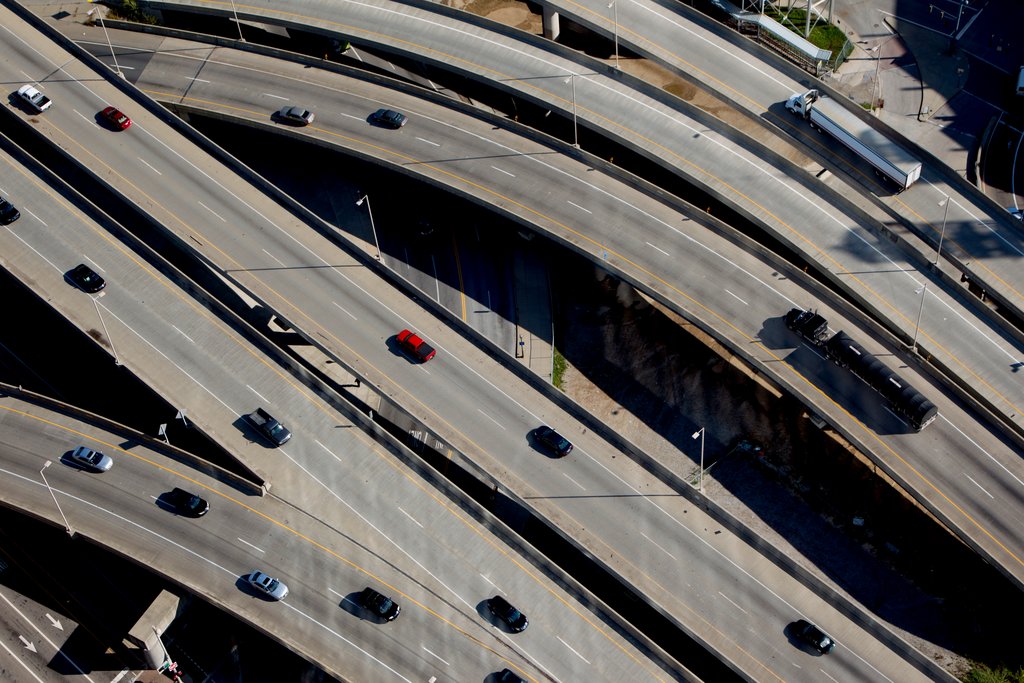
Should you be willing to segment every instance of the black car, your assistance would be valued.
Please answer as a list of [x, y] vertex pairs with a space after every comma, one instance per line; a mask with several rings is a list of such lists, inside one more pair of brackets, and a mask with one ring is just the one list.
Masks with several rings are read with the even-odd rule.
[[534, 434], [538, 440], [559, 457], [564, 457], [573, 450], [573, 444], [550, 427], [546, 426], [541, 426], [535, 430]]
[[500, 595], [498, 595], [488, 600], [487, 606], [492, 614], [506, 624], [511, 631], [516, 632], [522, 632], [527, 628], [529, 623], [527, 617]]
[[801, 619], [796, 622], [793, 627], [794, 634], [802, 641], [812, 646], [821, 654], [827, 654], [833, 651], [835, 644], [831, 637], [826, 634], [817, 627], [806, 620]]
[[390, 109], [380, 109], [370, 115], [369, 120], [371, 124], [392, 129], [398, 129], [402, 127], [407, 123], [408, 119], [404, 114]]
[[4, 198], [0, 197], [0, 225], [7, 225], [19, 219], [21, 215], [17, 208]]
[[80, 264], [69, 272], [68, 276], [72, 282], [85, 292], [92, 293], [98, 292], [104, 288], [106, 283], [102, 277], [85, 264]]
[[399, 605], [389, 598], [367, 586], [362, 592], [359, 599], [361, 606], [386, 621], [392, 621], [399, 616], [401, 609]]
[[209, 503], [204, 499], [192, 493], [180, 488], [174, 488], [171, 492], [167, 494], [165, 499], [175, 510], [179, 514], [192, 517], [200, 517], [206, 514], [209, 510]]
[[497, 683], [526, 683], [525, 679], [522, 678], [510, 670], [506, 668], [499, 673], [497, 677]]
[[281, 446], [288, 442], [292, 437], [291, 432], [283, 424], [262, 408], [257, 408], [254, 412], [247, 415], [247, 419], [268, 439], [277, 446]]

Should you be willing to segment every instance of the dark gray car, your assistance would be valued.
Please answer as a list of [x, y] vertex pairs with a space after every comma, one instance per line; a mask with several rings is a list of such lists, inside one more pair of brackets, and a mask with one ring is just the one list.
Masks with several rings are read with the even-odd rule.
[[106, 285], [105, 280], [88, 266], [84, 264], [80, 264], [73, 269], [68, 273], [68, 277], [74, 284], [87, 293], [96, 293], [103, 289]]
[[390, 598], [367, 586], [360, 595], [359, 601], [362, 607], [368, 610], [375, 615], [387, 621], [392, 621], [398, 617], [401, 611], [401, 607]]
[[17, 208], [7, 200], [1, 197], [0, 198], [0, 225], [8, 225], [19, 219], [21, 215]]
[[529, 625], [527, 617], [519, 610], [511, 604], [502, 596], [498, 595], [487, 601], [488, 608], [492, 614], [503, 622], [511, 631], [516, 633], [524, 631]]
[[394, 110], [386, 109], [380, 109], [370, 115], [370, 124], [392, 129], [398, 129], [402, 127], [407, 123], [408, 119], [405, 115]]
[[567, 439], [551, 428], [545, 425], [537, 428], [534, 433], [537, 440], [559, 457], [564, 457], [573, 450], [573, 445]]
[[831, 638], [815, 625], [805, 620], [801, 619], [796, 622], [793, 627], [794, 634], [802, 641], [811, 646], [821, 654], [827, 654], [833, 651], [835, 643]]

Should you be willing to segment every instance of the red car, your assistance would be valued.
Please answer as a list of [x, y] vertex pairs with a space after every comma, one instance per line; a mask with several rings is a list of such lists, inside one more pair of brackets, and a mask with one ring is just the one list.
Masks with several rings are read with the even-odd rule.
[[401, 348], [423, 362], [430, 361], [436, 354], [435, 349], [429, 345], [421, 338], [407, 329], [398, 333], [396, 340]]
[[130, 127], [132, 123], [131, 119], [124, 114], [119, 110], [112, 106], [108, 106], [101, 112], [101, 116], [106, 120], [114, 127], [119, 130], [124, 130]]

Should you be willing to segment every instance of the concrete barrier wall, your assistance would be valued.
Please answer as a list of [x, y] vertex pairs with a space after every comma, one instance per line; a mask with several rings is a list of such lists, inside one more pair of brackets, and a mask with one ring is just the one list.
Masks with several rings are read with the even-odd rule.
[[[715, 516], [719, 521], [775, 562], [779, 566], [820, 594], [827, 596], [847, 614], [897, 651], [905, 653], [911, 660], [917, 662], [919, 668], [940, 680], [950, 679], [945, 672], [892, 633], [874, 621], [870, 614], [827, 587], [815, 577], [794, 563], [786, 556], [766, 543], [712, 502], [695, 491], [691, 486], [633, 444], [620, 437], [589, 413], [549, 385], [523, 372], [522, 368], [502, 350], [487, 343], [501, 361], [529, 380], [534, 387], [542, 391], [550, 398], [575, 415], [586, 425], [635, 460], [642, 466], [670, 485], [682, 495]], [[138, 101], [148, 100], [151, 105], [147, 107], [175, 128], [181, 130], [186, 137], [212, 153], [259, 187], [273, 196], [285, 200], [287, 205], [314, 224], [320, 224], [320, 220], [296, 202], [279, 191], [257, 174], [206, 138], [126, 83], [118, 83], [119, 87]], [[345, 401], [321, 388], [317, 392], [333, 403], [337, 402], [338, 407], [360, 424], [362, 428], [393, 448], [395, 442], [368, 415], [364, 415]], [[91, 63], [100, 73], [109, 74], [109, 70], [89, 55], [37, 20], [33, 24], [39, 25], [49, 33], [55, 35], [55, 39], [81, 58]], [[475, 472], [480, 479], [490, 485], [500, 485], [499, 481], [488, 472], [462, 454], [454, 452], [467, 471]], [[511, 128], [510, 124], [504, 118], [486, 116], [476, 108], [441, 97], [434, 96], [448, 104], [485, 118], [491, 118]], [[573, 148], [564, 150], [571, 155], [586, 159], [590, 163], [598, 164], [622, 177], [629, 177], [623, 171], [608, 166], [602, 161]], [[309, 373], [283, 352], [278, 352], [275, 358], [304, 377], [309, 377]], [[739, 356], [756, 366], [753, 359], [740, 346], [726, 340], [722, 342]], [[432, 482], [439, 482], [435, 474], [411, 452], [404, 452], [403, 459], [411, 456], [419, 462], [423, 472], [429, 472]], [[731, 229], [717, 221], [712, 221], [713, 227], [730, 234], [731, 238], [746, 241]], [[475, 338], [475, 333], [460, 321], [449, 322], [462, 329], [463, 334], [473, 335], [476, 342], [486, 341]], [[705, 321], [693, 320], [701, 329], [718, 338], [716, 334]], [[566, 541], [572, 544], [585, 554], [593, 558], [593, 555], [571, 538], [562, 534]], [[407, 284], [395, 278], [389, 271], [382, 274], [408, 290]], [[369, 266], [374, 267], [373, 260], [359, 250], [355, 250]], [[513, 495], [509, 495], [526, 509], [532, 510], [531, 505]], [[529, 133], [531, 138], [540, 139], [544, 137], [532, 130], [516, 126]], [[703, 212], [693, 212], [691, 207], [685, 207], [684, 213], [703, 216]], [[444, 316], [443, 312], [426, 299], [423, 304], [434, 306], [436, 314]], [[450, 495], [465, 501], [458, 491], [449, 490]], [[638, 186], [644, 186], [641, 180], [633, 178], [631, 182]], [[665, 198], [666, 194], [656, 190], [652, 194]], [[757, 250], [766, 255], [770, 254], [758, 245]], [[775, 376], [774, 380], [782, 386], [788, 386]], [[622, 272], [615, 275], [630, 281]], [[401, 406], [393, 405], [394, 410], [402, 411]], [[780, 269], [787, 270], [784, 264], [780, 263]], [[382, 78], [389, 86], [394, 83]], [[233, 46], [234, 41], [223, 41]], [[10, 0], [0, 0], [8, 5]], [[118, 82], [115, 76], [110, 82]], [[426, 92], [417, 88], [415, 92]], [[612, 574], [616, 573], [605, 565]], [[330, 355], [326, 350], [320, 347], [322, 351]], [[598, 564], [604, 564], [595, 558]], [[319, 347], [314, 340], [310, 341]], [[619, 578], [628, 585], [626, 580]], [[568, 53], [568, 48], [562, 48]], [[378, 80], [372, 77], [368, 80]]]
[[201, 472], [219, 481], [223, 482], [248, 495], [263, 495], [262, 482], [241, 476], [156, 438], [138, 431], [115, 421], [50, 397], [16, 386], [0, 382], [0, 394], [13, 397], [25, 402], [61, 414], [140, 444], [149, 449]]

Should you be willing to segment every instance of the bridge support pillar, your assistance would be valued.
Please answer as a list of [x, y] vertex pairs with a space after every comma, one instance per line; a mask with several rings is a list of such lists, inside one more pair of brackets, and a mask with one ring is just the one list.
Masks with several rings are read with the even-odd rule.
[[558, 39], [560, 33], [559, 18], [558, 12], [549, 6], [545, 5], [543, 9], [542, 19], [543, 23], [543, 34], [545, 38], [555, 41]]

